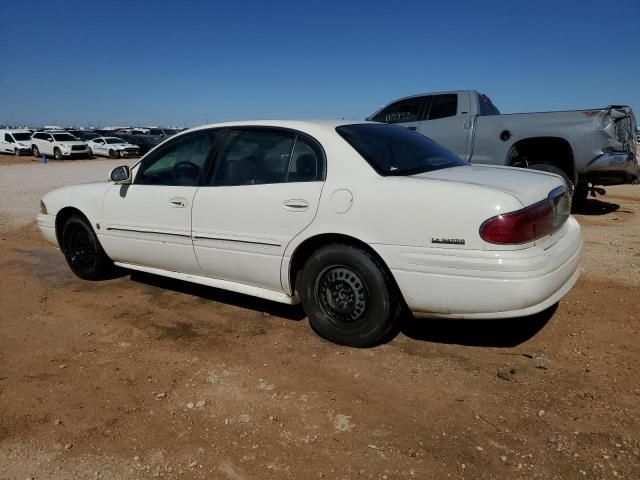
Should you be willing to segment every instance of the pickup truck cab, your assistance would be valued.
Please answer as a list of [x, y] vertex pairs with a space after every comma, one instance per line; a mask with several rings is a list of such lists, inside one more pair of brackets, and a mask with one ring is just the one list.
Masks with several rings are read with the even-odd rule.
[[637, 142], [635, 117], [630, 107], [618, 106], [583, 110], [529, 113], [501, 114], [489, 97], [474, 90], [462, 90], [421, 94], [403, 98], [386, 105], [371, 116], [369, 120], [400, 125], [416, 131], [438, 142], [470, 163], [516, 166], [546, 171], [561, 175], [575, 192], [574, 201], [585, 200], [590, 186], [632, 183], [638, 179], [639, 173], [635, 150]]

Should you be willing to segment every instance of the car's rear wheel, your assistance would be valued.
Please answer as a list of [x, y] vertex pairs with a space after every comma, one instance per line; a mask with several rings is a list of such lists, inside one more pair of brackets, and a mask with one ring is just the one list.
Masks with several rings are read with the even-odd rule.
[[401, 309], [401, 301], [394, 282], [380, 261], [367, 251], [350, 245], [340, 244], [330, 244], [316, 251], [306, 262], [299, 277], [298, 291], [311, 326], [319, 335], [333, 342], [356, 347], [365, 347], [375, 345], [383, 339], [396, 323]]
[[61, 160], [62, 158], [62, 154], [60, 149], [59, 148], [55, 148], [54, 151], [54, 156], [56, 159], [57, 160]]
[[74, 215], [65, 221], [62, 231], [61, 242], [62, 249], [68, 264], [72, 271], [79, 277], [86, 280], [99, 280], [107, 277], [114, 272], [114, 267], [113, 263], [103, 250], [95, 233], [85, 218], [79, 215]]
[[40, 157], [40, 153], [38, 147], [35, 145], [33, 145], [32, 148], [32, 153], [34, 157]]

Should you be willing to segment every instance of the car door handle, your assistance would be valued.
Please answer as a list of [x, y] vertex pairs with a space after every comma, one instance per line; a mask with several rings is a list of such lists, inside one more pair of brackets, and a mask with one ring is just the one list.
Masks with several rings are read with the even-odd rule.
[[309, 203], [305, 200], [301, 199], [291, 199], [283, 202], [283, 206], [286, 210], [293, 211], [304, 211], [309, 207]]
[[186, 198], [182, 197], [174, 197], [170, 199], [169, 198], [169, 203], [172, 207], [177, 208], [185, 208], [187, 204], [187, 202]]

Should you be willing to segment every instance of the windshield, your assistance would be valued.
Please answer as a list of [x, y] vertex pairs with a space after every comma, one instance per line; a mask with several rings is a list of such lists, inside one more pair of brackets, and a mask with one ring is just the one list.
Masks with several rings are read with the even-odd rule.
[[107, 144], [113, 144], [126, 143], [125, 141], [119, 138], [111, 137], [105, 139]]
[[159, 135], [163, 135], [163, 131], [159, 129], [151, 129], [149, 132], [150, 135], [159, 136]]
[[457, 166], [465, 165], [464, 161], [453, 153], [426, 137], [418, 133], [399, 126], [380, 124], [356, 124], [337, 127], [336, 131], [381, 175], [409, 175]]
[[77, 141], [77, 139], [73, 136], [69, 134], [65, 133], [60, 133], [62, 134], [53, 134], [55, 140], [58, 141]]
[[27, 132], [23, 132], [19, 133], [14, 132], [12, 135], [15, 141], [27, 141], [31, 139], [31, 134]]
[[175, 135], [177, 132], [177, 130], [173, 129], [166, 129], [164, 130], [165, 134], [170, 135]]

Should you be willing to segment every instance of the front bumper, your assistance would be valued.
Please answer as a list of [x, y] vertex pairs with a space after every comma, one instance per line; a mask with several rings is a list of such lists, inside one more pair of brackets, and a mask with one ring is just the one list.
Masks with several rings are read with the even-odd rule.
[[556, 303], [571, 289], [579, 277], [582, 243], [579, 223], [572, 217], [567, 222], [565, 234], [555, 243], [545, 249], [538, 246], [516, 251], [470, 251], [454, 250], [438, 254], [431, 249], [430, 253], [407, 252], [405, 247], [380, 247], [376, 248], [388, 264], [410, 310], [419, 317], [470, 319], [495, 319], [528, 316], [542, 311]]
[[53, 245], [59, 247], [55, 227], [55, 216], [41, 213], [36, 217], [36, 221], [39, 228], [41, 232], [47, 241]]
[[586, 167], [583, 176], [592, 183], [604, 185], [611, 185], [625, 183], [629, 183], [638, 178], [639, 172], [639, 167], [637, 157], [631, 153], [621, 152], [609, 152], [601, 155], [592, 160]]
[[88, 156], [88, 150], [86, 149], [84, 150], [73, 150], [61, 151], [63, 157], [70, 157], [68, 158], [75, 157], [84, 157]]

